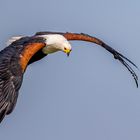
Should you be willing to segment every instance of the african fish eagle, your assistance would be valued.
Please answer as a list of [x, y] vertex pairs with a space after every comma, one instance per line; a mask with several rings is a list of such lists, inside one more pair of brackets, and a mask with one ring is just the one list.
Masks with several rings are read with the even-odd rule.
[[13, 37], [10, 41], [8, 46], [0, 52], [0, 122], [2, 121], [4, 117], [12, 112], [16, 104], [19, 92], [20, 86], [21, 88], [23, 76], [28, 65], [32, 63], [41, 59], [47, 55], [54, 52], [61, 51], [65, 53], [69, 56], [70, 52], [71, 52], [72, 48], [69, 42], [71, 40], [76, 40], [85, 41], [97, 44], [99, 45], [111, 53], [114, 57], [114, 58], [118, 60], [126, 67], [133, 77], [135, 81], [137, 88], [138, 86], [138, 77], [134, 71], [129, 65], [128, 63], [132, 64], [133, 66], [137, 67], [133, 62], [117, 51], [109, 46], [105, 43], [99, 39], [83, 33], [79, 34], [77, 33], [73, 33], [65, 32], [67, 33], [57, 32], [50, 32], [46, 31], [48, 32], [39, 32], [32, 36], [27, 36]]

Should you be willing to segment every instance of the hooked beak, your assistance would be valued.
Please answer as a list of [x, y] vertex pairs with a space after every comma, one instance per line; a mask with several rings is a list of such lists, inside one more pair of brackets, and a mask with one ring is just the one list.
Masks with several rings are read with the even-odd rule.
[[67, 49], [63, 51], [67, 54], [68, 57], [70, 55], [71, 49]]
[[70, 53], [69, 51], [67, 54], [67, 57], [69, 57]]

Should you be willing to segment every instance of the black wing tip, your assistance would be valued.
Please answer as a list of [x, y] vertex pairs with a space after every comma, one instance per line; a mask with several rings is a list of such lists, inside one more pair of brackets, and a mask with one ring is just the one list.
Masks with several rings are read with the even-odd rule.
[[[139, 69], [138, 66], [129, 59], [117, 51], [106, 44], [102, 41], [98, 39], [101, 43], [100, 45], [108, 51], [113, 54], [114, 58], [120, 61], [128, 70], [131, 74], [135, 81], [136, 85], [137, 89], [138, 87], [138, 77], [135, 72], [129, 65], [127, 62], [128, 62], [136, 68]], [[53, 32], [47, 31], [43, 31], [41, 32], [37, 32], [36, 35], [52, 34], [56, 34], [54, 33], [61, 34], [65, 34], [65, 33], [59, 32]], [[80, 33], [80, 34], [85, 36], [92, 37], [91, 35], [84, 33]], [[67, 33], [71, 33], [69, 32], [65, 32]], [[79, 33], [75, 33], [73, 34], [77, 34]]]
[[139, 69], [137, 65], [129, 59], [123, 55], [118, 52], [117, 52], [119, 55], [130, 63], [136, 68]]
[[134, 75], [132, 75], [134, 79], [135, 81], [136, 86], [138, 89], [139, 86], [138, 81], [138, 77], [134, 77], [138, 75], [133, 76]]
[[139, 81], [135, 81], [136, 83], [136, 87], [138, 88], [139, 87], [138, 82]]
[[1, 111], [0, 114], [0, 124], [2, 122], [6, 114], [7, 110], [8, 109], [5, 109]]
[[135, 64], [130, 60], [126, 57], [112, 48], [103, 42], [102, 44], [102, 48], [103, 47], [111, 53], [113, 54], [114, 58], [120, 61], [127, 69], [131, 74], [134, 79], [134, 80], [136, 84], [137, 89], [138, 87], [138, 77], [134, 70], [133, 70], [127, 62], [128, 62], [136, 68], [139, 69], [136, 64]]
[[[131, 68], [127, 62], [128, 62], [136, 68], [139, 69], [138, 66], [129, 59], [117, 51], [106, 44], [102, 41], [98, 39], [101, 43], [101, 46], [107, 50], [111, 53], [113, 54], [114, 58], [119, 60], [128, 70], [131, 74], [134, 79], [137, 89], [139, 87], [138, 82], [138, 77], [134, 70]], [[92, 37], [91, 35], [84, 33], [80, 33], [80, 34], [85, 36]], [[68, 31], [67, 33], [69, 33]]]

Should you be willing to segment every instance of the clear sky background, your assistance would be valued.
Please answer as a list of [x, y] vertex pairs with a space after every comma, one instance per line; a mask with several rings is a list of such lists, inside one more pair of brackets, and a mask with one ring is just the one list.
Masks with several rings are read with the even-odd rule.
[[[0, 140], [24, 140], [28, 139], [33, 140], [103, 140], [140, 140], [140, 88], [137, 89], [133, 80], [128, 71], [105, 50], [94, 44], [79, 42], [72, 42], [73, 50], [69, 58], [61, 52], [50, 55], [44, 59], [28, 67], [24, 79], [16, 107], [13, 113], [5, 118], [0, 127]], [[5, 47], [5, 43], [11, 36], [20, 35], [31, 35], [38, 31], [57, 31], [82, 32], [90, 34], [103, 40], [108, 44], [129, 58], [140, 67], [140, 0], [75, 0], [0, 0], [0, 45], [1, 49]], [[139, 71], [135, 69], [139, 76], [140, 77]]]

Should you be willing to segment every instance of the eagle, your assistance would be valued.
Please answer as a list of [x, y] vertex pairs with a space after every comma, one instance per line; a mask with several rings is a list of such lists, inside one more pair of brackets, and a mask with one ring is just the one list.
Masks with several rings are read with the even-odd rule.
[[130, 64], [137, 68], [137, 67], [133, 62], [123, 55], [105, 43], [101, 40], [97, 38], [84, 33], [58, 32], [53, 32], [45, 31], [43, 32], [38, 32], [34, 35], [30, 36], [24, 36], [12, 37], [9, 41], [7, 47], [0, 51], [0, 121], [1, 123], [5, 116], [9, 114], [14, 110], [17, 100], [19, 94], [19, 90], [22, 84], [23, 78], [23, 76], [26, 70], [27, 66], [43, 58], [49, 54], [61, 51], [65, 53], [66, 53], [68, 57], [69, 55], [72, 50], [72, 49], [71, 45], [69, 41], [73, 41], [76, 40], [89, 42], [94, 43], [102, 47], [112, 54], [114, 58], [123, 64], [131, 74], [134, 79], [135, 83], [138, 88], [138, 77], [135, 72], [129, 64]]

